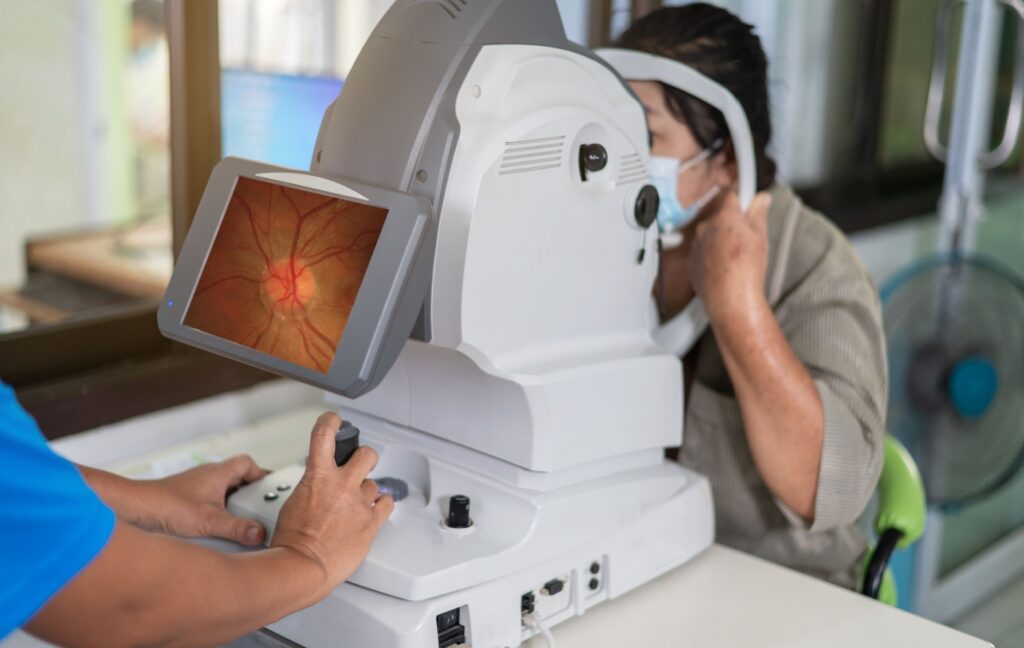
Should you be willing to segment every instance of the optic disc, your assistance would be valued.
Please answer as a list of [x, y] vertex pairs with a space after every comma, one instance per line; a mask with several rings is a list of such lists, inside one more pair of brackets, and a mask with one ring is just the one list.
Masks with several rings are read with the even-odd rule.
[[312, 271], [298, 259], [290, 258], [284, 258], [274, 262], [266, 269], [264, 278], [263, 287], [265, 294], [273, 307], [286, 310], [296, 309], [306, 305], [316, 292], [316, 283]]

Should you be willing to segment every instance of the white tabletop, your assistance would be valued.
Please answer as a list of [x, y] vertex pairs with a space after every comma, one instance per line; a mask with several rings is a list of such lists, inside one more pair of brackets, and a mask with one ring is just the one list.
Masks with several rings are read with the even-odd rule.
[[[558, 648], [703, 646], [777, 648], [907, 648], [914, 645], [929, 648], [984, 648], [991, 644], [848, 591], [717, 544], [684, 566], [615, 600], [603, 603], [582, 616], [564, 622], [552, 630]], [[544, 648], [544, 641], [537, 637], [527, 644], [528, 648]]]
[[[573, 618], [552, 629], [559, 648], [587, 647], [688, 646], [819, 648], [872, 647], [982, 648], [991, 644], [798, 573], [721, 546], [715, 546], [682, 567], [615, 600], [600, 604], [582, 617]], [[250, 452], [264, 467], [275, 468], [301, 459], [308, 444], [308, 432], [317, 415], [325, 409], [315, 390], [279, 381], [244, 392], [223, 396], [119, 424], [58, 443], [61, 452], [80, 462], [99, 465], [130, 476], [155, 476], [243, 451]], [[23, 648], [40, 645], [16, 634], [1, 648]], [[544, 648], [543, 639], [533, 639], [528, 648]]]

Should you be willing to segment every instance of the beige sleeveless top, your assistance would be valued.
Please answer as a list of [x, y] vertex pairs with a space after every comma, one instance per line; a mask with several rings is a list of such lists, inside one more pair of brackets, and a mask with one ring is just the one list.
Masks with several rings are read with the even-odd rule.
[[688, 394], [683, 444], [678, 461], [708, 476], [715, 501], [717, 541], [721, 543], [847, 587], [855, 587], [866, 541], [856, 524], [876, 486], [882, 464], [887, 388], [887, 368], [879, 299], [871, 280], [842, 233], [823, 217], [804, 206], [790, 189], [777, 185], [770, 190], [774, 200], [768, 218], [769, 251], [766, 295], [784, 334], [819, 389], [825, 416], [824, 441], [813, 523], [809, 525], [772, 495], [755, 466], [745, 435], [739, 406], [714, 336], [709, 329], [694, 348], [695, 374]]

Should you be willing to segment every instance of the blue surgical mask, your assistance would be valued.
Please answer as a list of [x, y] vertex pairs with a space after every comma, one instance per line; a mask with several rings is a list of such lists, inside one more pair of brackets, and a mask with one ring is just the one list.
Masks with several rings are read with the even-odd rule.
[[668, 247], [674, 247], [682, 242], [680, 230], [697, 217], [700, 212], [720, 191], [720, 186], [713, 187], [694, 203], [685, 206], [680, 204], [677, 197], [677, 188], [679, 175], [711, 157], [718, 149], [717, 142], [710, 147], [683, 163], [673, 157], [651, 156], [649, 169], [652, 183], [659, 195], [659, 207], [657, 219], [663, 242]]

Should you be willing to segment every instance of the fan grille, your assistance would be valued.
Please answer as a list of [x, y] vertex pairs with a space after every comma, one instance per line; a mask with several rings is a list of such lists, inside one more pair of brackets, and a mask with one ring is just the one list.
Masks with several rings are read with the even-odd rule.
[[[890, 366], [889, 428], [910, 450], [921, 470], [929, 502], [953, 506], [984, 495], [1004, 484], [1019, 468], [1024, 450], [1024, 374], [1024, 291], [1014, 275], [995, 263], [981, 258], [951, 258], [932, 259], [897, 278], [885, 292], [884, 319]], [[949, 396], [949, 378], [957, 364], [980, 359], [992, 364], [999, 381], [992, 403], [978, 416], [968, 416], [957, 410]]]

